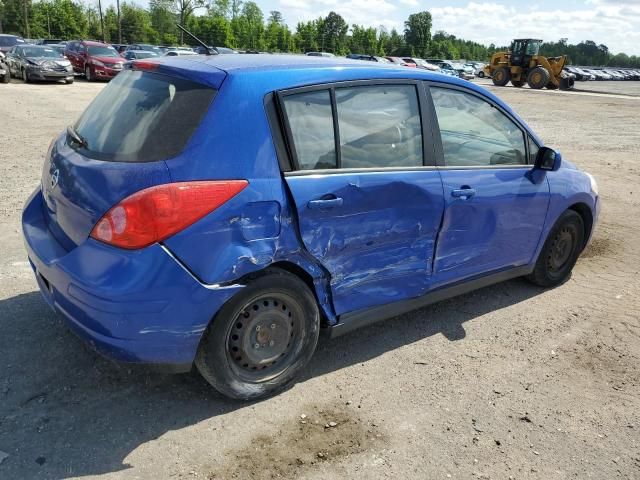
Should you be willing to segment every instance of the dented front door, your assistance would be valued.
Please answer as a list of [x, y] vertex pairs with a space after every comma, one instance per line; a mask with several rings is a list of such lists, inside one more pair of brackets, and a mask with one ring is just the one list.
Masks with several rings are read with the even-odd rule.
[[434, 252], [434, 245], [444, 208], [443, 191], [439, 172], [426, 168], [421, 170], [344, 173], [339, 172], [320, 175], [288, 173], [286, 180], [296, 204], [301, 237], [306, 248], [329, 272], [335, 313], [339, 315], [351, 311], [418, 296], [429, 288]]

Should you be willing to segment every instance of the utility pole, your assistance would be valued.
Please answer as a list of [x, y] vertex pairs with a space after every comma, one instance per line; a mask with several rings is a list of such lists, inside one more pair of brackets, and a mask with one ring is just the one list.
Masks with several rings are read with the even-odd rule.
[[28, 15], [28, 0], [23, 0], [23, 10], [25, 25], [25, 34], [26, 38], [30, 38], [29, 22]]
[[104, 26], [103, 14], [101, 6], [101, 0], [98, 0], [99, 11], [101, 27], [102, 39], [105, 44], [106, 42], [106, 40]]
[[120, 5], [120, 1], [118, 0], [116, 1], [117, 5], [117, 12], [118, 32], [118, 43], [122, 45], [122, 37], [121, 20]]

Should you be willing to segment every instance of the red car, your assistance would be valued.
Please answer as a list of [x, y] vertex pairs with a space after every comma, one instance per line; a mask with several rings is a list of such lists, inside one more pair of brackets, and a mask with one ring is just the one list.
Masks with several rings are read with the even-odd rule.
[[65, 50], [65, 55], [70, 61], [76, 73], [80, 73], [85, 75], [87, 81], [101, 80], [109, 80], [122, 71], [125, 61], [112, 46], [104, 43], [93, 41], [71, 41], [67, 43]]

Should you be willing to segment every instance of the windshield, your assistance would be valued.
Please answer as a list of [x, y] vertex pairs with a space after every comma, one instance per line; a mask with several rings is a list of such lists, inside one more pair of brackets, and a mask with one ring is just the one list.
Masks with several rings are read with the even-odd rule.
[[23, 53], [25, 57], [38, 57], [59, 58], [63, 56], [60, 52], [53, 48], [49, 47], [23, 47]]
[[119, 57], [118, 53], [113, 47], [107, 46], [87, 46], [88, 54], [93, 56], [112, 57]]
[[86, 149], [82, 152], [91, 158], [124, 162], [140, 162], [161, 160], [174, 157], [182, 151], [208, 109], [216, 91], [211, 88], [189, 81], [160, 74], [130, 70], [125, 70], [113, 79], [98, 95], [77, 121], [75, 131], [86, 141]]

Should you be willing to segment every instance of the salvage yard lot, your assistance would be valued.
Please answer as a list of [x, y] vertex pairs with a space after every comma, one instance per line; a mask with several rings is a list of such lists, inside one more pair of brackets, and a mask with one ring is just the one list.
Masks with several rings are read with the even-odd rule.
[[41, 300], [22, 245], [19, 220], [21, 206], [40, 180], [43, 156], [52, 137], [73, 121], [104, 85], [77, 81], [74, 85], [0, 84], [0, 436], [0, 479], [69, 478], [305, 478], [312, 479], [445, 478], [640, 479], [640, 90], [635, 82], [577, 82], [578, 92], [562, 92], [489, 87], [515, 109], [549, 145], [598, 179], [603, 208], [593, 244], [581, 257], [569, 282], [548, 292], [520, 280], [500, 284], [407, 314], [321, 345], [299, 383], [276, 398], [249, 404], [223, 400], [196, 374], [173, 376], [115, 364], [96, 356], [74, 337]]

